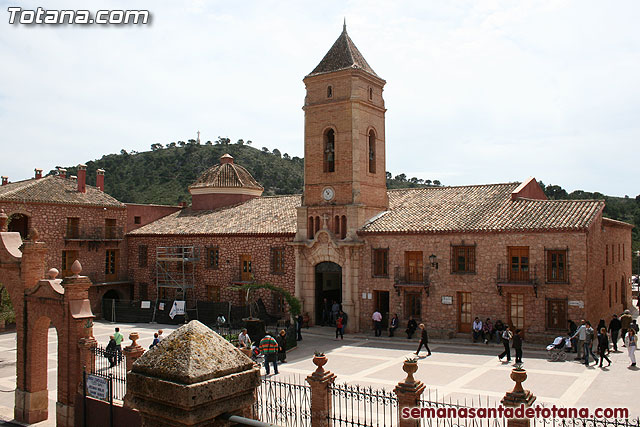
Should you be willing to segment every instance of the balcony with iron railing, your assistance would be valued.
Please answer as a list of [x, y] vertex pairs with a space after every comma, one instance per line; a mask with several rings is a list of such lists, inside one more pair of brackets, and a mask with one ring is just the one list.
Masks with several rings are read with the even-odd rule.
[[538, 274], [538, 266], [534, 264], [513, 266], [510, 264], [498, 264], [497, 267], [496, 282], [500, 294], [502, 295], [502, 286], [532, 286], [537, 298]]
[[232, 279], [232, 283], [244, 284], [247, 283], [253, 283], [257, 281], [255, 275], [252, 271], [245, 271], [241, 268], [238, 267], [233, 270]]
[[394, 270], [394, 287], [398, 290], [402, 287], [413, 287], [423, 289], [425, 289], [428, 296], [430, 283], [430, 268], [418, 267], [413, 267], [407, 268], [399, 266], [396, 266]]
[[124, 231], [123, 227], [107, 226], [105, 227], [70, 228], [67, 228], [64, 239], [68, 241], [119, 241], [124, 239]]
[[108, 274], [95, 272], [91, 272], [87, 273], [83, 272], [82, 274], [88, 276], [91, 281], [93, 285], [115, 284], [129, 283], [129, 279], [127, 273], [123, 271], [119, 271], [114, 274]]

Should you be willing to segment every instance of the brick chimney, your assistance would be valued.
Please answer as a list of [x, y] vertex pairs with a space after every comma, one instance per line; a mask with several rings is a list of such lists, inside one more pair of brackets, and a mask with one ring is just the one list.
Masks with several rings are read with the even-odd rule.
[[77, 180], [77, 184], [78, 192], [85, 193], [86, 191], [86, 165], [82, 164], [80, 164], [79, 166], [78, 164]]
[[40, 169], [36, 168], [35, 170], [34, 168], [35, 174], [35, 179], [41, 179], [42, 177], [42, 169]]
[[2, 183], [1, 185], [3, 186], [8, 184], [8, 177], [6, 176], [2, 176], [1, 179], [2, 179]]
[[100, 190], [104, 192], [104, 175], [105, 171], [102, 169], [98, 169], [96, 173], [97, 173], [96, 178], [96, 185]]
[[66, 177], [67, 170], [64, 168], [58, 168], [58, 175], [63, 178], [67, 178]]

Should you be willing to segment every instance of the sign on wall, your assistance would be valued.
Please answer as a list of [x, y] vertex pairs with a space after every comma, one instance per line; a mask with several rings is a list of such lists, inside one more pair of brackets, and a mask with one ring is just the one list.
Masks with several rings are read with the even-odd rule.
[[86, 378], [86, 387], [87, 395], [97, 399], [104, 400], [109, 400], [109, 385], [108, 380], [109, 379], [89, 374]]
[[448, 305], [452, 305], [453, 303], [453, 297], [451, 296], [442, 296], [441, 300], [442, 302], [442, 304]]
[[583, 301], [579, 301], [575, 300], [577, 301], [568, 301], [568, 305], [571, 306], [579, 307], [580, 308], [584, 308], [584, 303]]

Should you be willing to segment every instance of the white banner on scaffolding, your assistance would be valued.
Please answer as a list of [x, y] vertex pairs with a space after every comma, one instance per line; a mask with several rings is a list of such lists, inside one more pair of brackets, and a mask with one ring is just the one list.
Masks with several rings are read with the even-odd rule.
[[185, 313], [185, 301], [174, 301], [169, 315], [172, 320], [176, 315], [184, 315]]

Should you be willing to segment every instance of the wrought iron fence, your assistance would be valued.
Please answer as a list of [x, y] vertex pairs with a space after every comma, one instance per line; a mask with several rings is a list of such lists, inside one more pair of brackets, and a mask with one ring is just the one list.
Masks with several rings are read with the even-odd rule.
[[365, 427], [394, 426], [398, 425], [398, 402], [395, 393], [383, 389], [377, 390], [370, 387], [362, 387], [358, 385], [332, 384], [329, 388], [332, 407], [328, 417], [334, 426], [358, 426]]
[[256, 399], [253, 408], [253, 418], [260, 420], [260, 421], [290, 427], [311, 427], [311, 390], [309, 385], [305, 384], [300, 380], [296, 381], [278, 380], [270, 378], [263, 378], [260, 385], [257, 389], [255, 395]]
[[108, 379], [112, 379], [113, 393], [113, 398], [117, 400], [123, 400], [126, 393], [126, 364], [124, 355], [120, 352], [106, 351], [105, 347], [99, 346], [93, 347], [93, 351], [94, 362], [91, 370], [91, 374], [103, 377]]
[[487, 396], [484, 400], [480, 395], [476, 400], [472, 398], [461, 401], [447, 400], [438, 396], [437, 390], [426, 389], [418, 406], [422, 409], [422, 416], [420, 422], [420, 427], [438, 427], [442, 426], [449, 427], [507, 427], [507, 420], [502, 417], [481, 417], [467, 418], [463, 415], [473, 408], [481, 408], [484, 410], [497, 409], [497, 402], [491, 402]]

